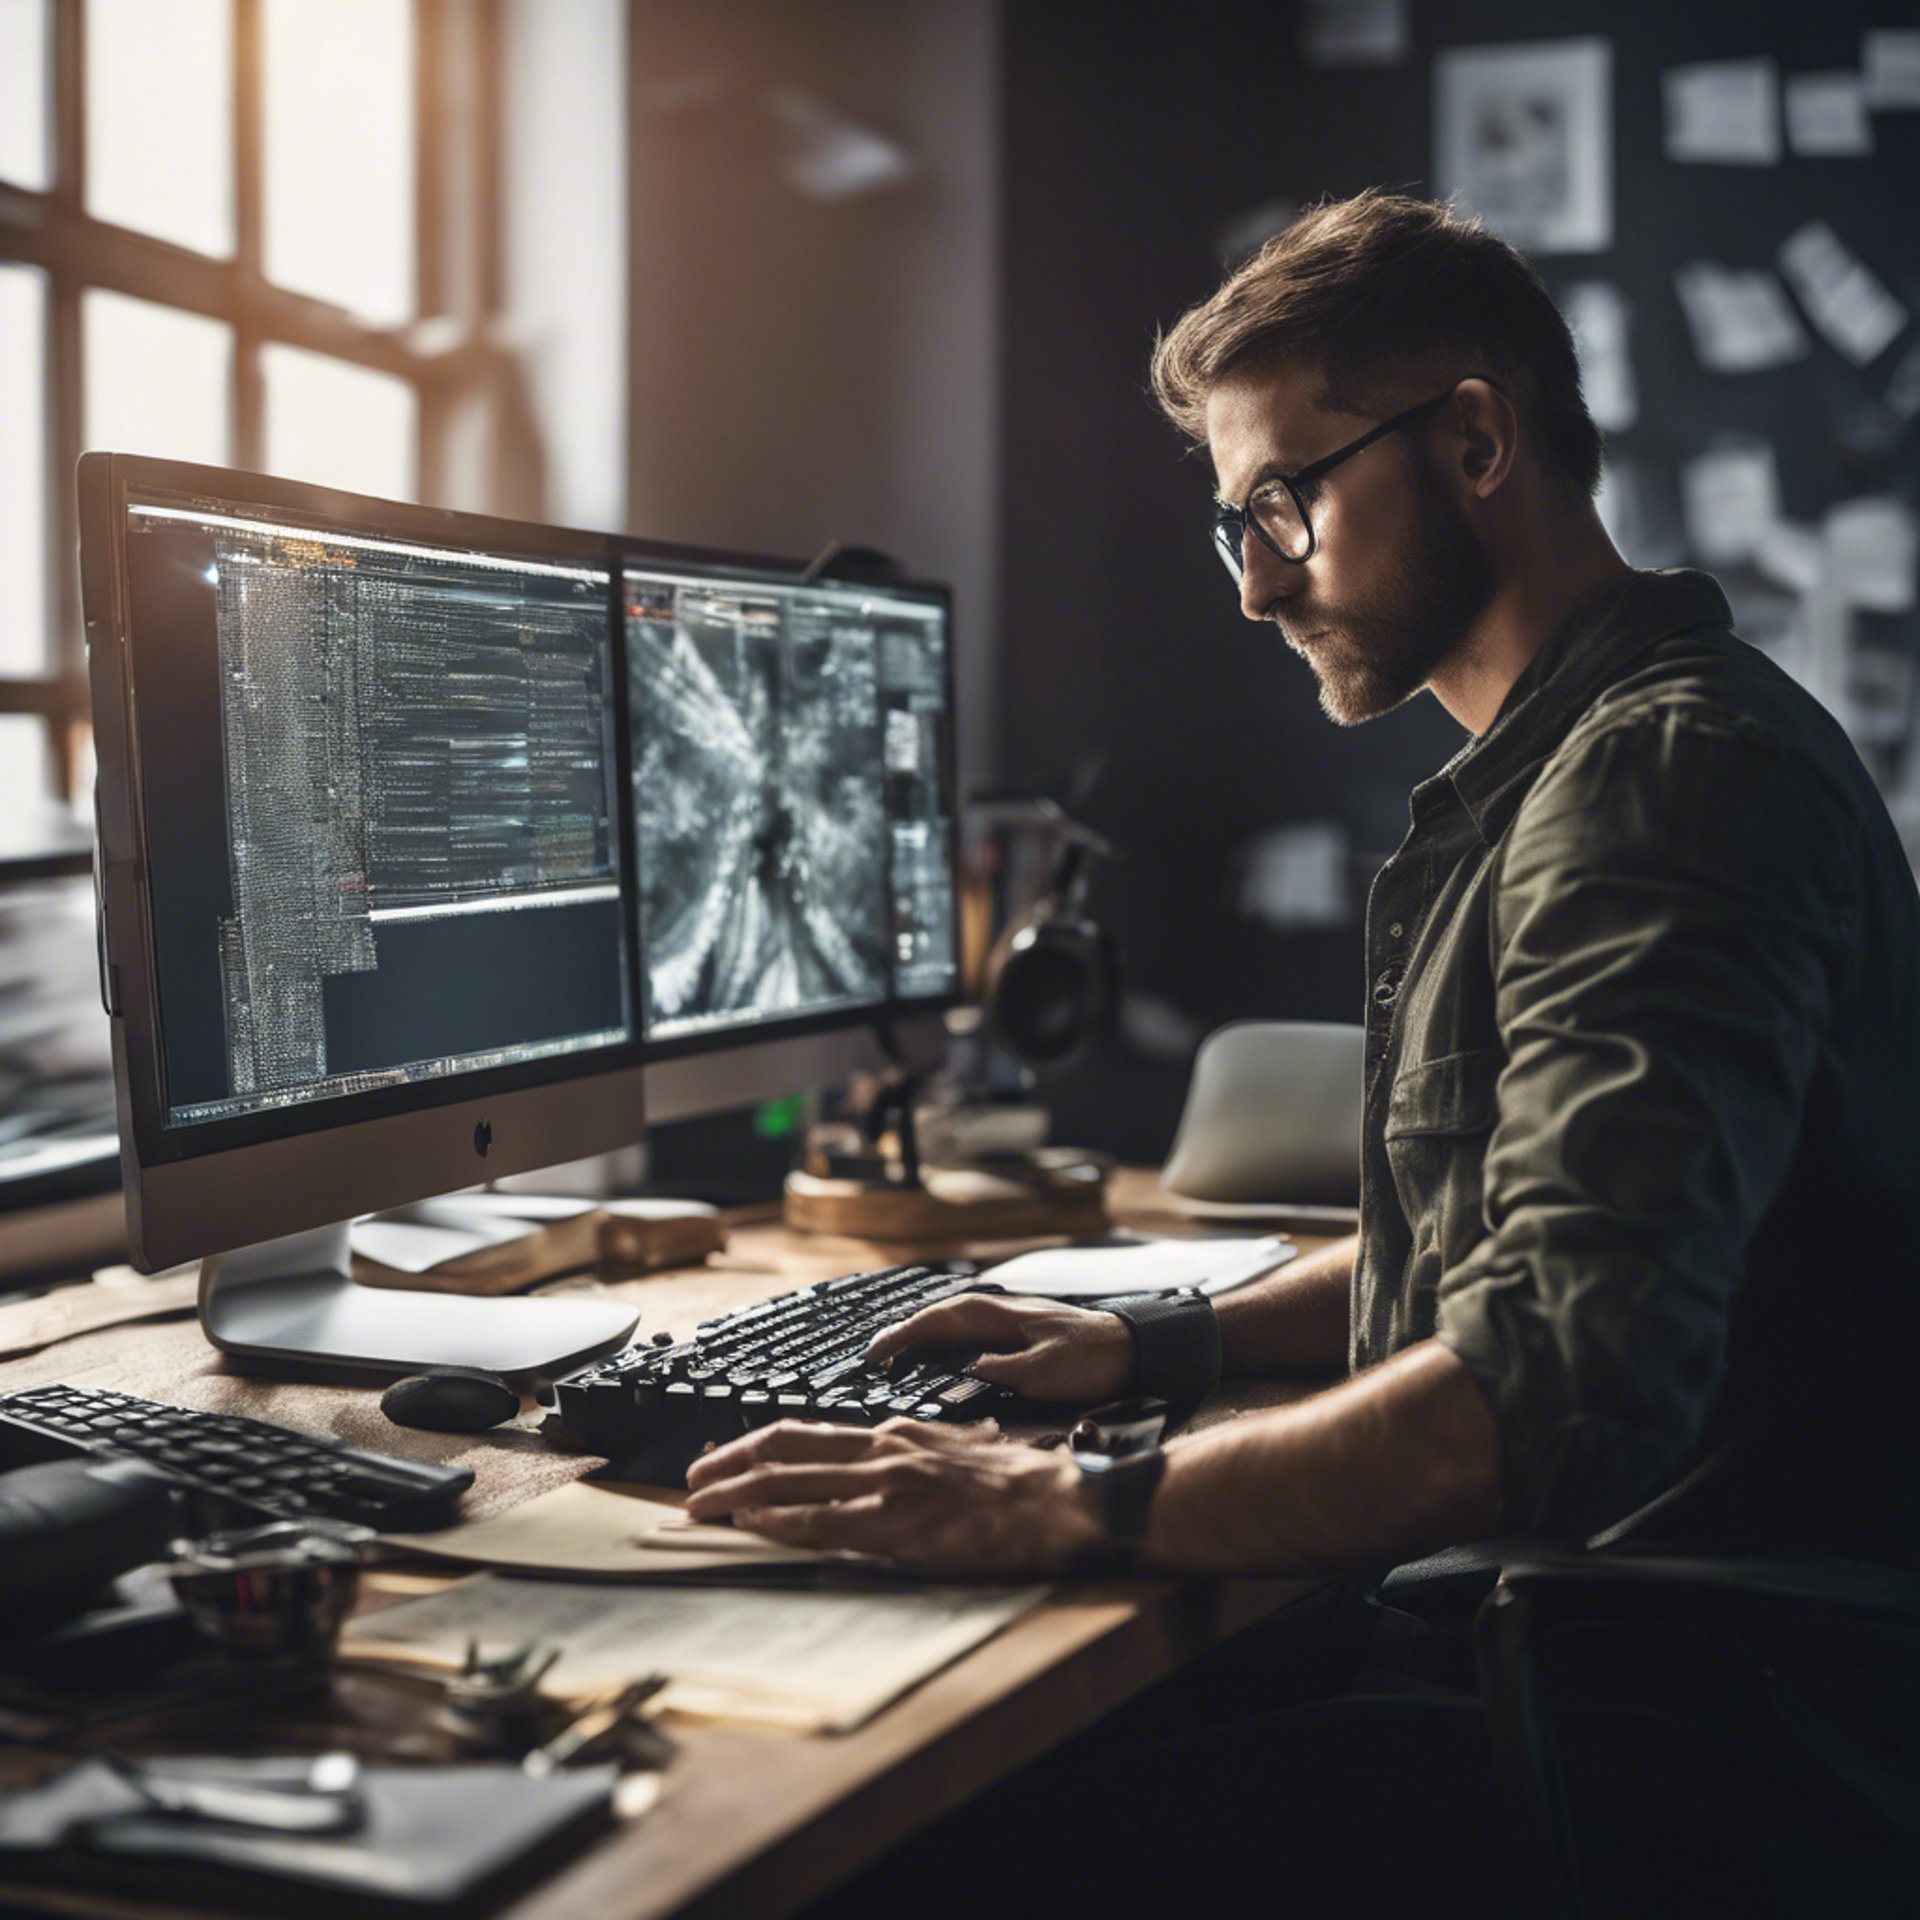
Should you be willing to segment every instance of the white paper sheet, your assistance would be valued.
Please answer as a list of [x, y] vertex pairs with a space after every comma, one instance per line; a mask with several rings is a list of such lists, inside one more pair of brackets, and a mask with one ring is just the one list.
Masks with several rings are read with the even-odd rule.
[[1684, 515], [1694, 555], [1707, 566], [1727, 565], [1748, 559], [1780, 517], [1777, 463], [1772, 445], [1757, 440], [1730, 439], [1681, 464], [1681, 489]]
[[1598, 252], [1612, 245], [1611, 42], [1601, 38], [1571, 38], [1500, 46], [1446, 49], [1435, 57], [1435, 180], [1441, 197], [1459, 197], [1508, 241], [1537, 253]]
[[1777, 164], [1781, 154], [1777, 75], [1774, 62], [1768, 58], [1692, 64], [1669, 69], [1663, 74], [1667, 155], [1682, 162], [1760, 165]]
[[1675, 285], [1700, 363], [1710, 371], [1735, 374], [1760, 370], [1806, 357], [1812, 345], [1779, 280], [1766, 270], [1732, 269], [1700, 260], [1675, 269]]
[[1604, 463], [1594, 505], [1611, 539], [1630, 565], [1641, 568], [1658, 568], [1680, 564], [1686, 557], [1677, 494], [1671, 493], [1664, 471], [1656, 475], [1630, 456], [1612, 455]]
[[1863, 77], [1868, 104], [1875, 110], [1902, 109], [1920, 107], [1920, 29], [1881, 29], [1866, 32], [1863, 37]]
[[1268, 830], [1248, 842], [1244, 850], [1245, 869], [1238, 897], [1239, 910], [1248, 917], [1284, 931], [1345, 926], [1355, 918], [1348, 880], [1349, 840], [1345, 827], [1337, 822], [1306, 822]]
[[1048, 1249], [1021, 1255], [986, 1270], [980, 1277], [1009, 1292], [1067, 1300], [1104, 1297], [1196, 1287], [1210, 1295], [1227, 1292], [1269, 1274], [1295, 1256], [1297, 1249], [1284, 1239], [1266, 1237], [1249, 1239], [1213, 1238], [1150, 1241], [1136, 1246]]
[[1805, 156], [1858, 156], [1873, 152], [1873, 138], [1863, 81], [1857, 73], [1839, 71], [1792, 75], [1785, 81], [1784, 104], [1789, 143], [1796, 154]]
[[1638, 390], [1630, 350], [1630, 308], [1619, 287], [1604, 281], [1579, 281], [1566, 288], [1560, 304], [1574, 336], [1589, 413], [1605, 432], [1619, 432], [1631, 428], [1638, 416]]
[[1850, 694], [1852, 737], [1860, 744], [1885, 747], [1896, 745], [1907, 737], [1914, 685], [1915, 663], [1912, 655], [1889, 648], [1857, 646], [1852, 650]]
[[1301, 15], [1301, 51], [1309, 64], [1329, 69], [1389, 65], [1404, 60], [1410, 51], [1409, 0], [1306, 0]]
[[659, 1702], [665, 1710], [762, 1720], [804, 1729], [848, 1731], [1036, 1606], [1050, 1590], [1044, 1586], [925, 1585], [873, 1591], [773, 1591], [725, 1586], [633, 1588], [542, 1580], [512, 1580], [488, 1574], [466, 1580], [440, 1594], [397, 1604], [352, 1623], [350, 1650], [404, 1652], [439, 1665], [458, 1667], [470, 1637], [492, 1651], [533, 1639], [565, 1649], [545, 1683], [550, 1692], [575, 1696], [612, 1688], [656, 1671], [672, 1677]]
[[1782, 520], [1767, 530], [1753, 553], [1753, 563], [1767, 580], [1794, 593], [1809, 593], [1819, 588], [1826, 575], [1826, 546], [1822, 529], [1806, 523]]
[[1908, 312], [1870, 269], [1849, 251], [1829, 225], [1814, 220], [1798, 228], [1780, 248], [1781, 267], [1806, 313], [1829, 341], [1858, 365], [1866, 365], [1888, 346], [1907, 323]]
[[1888, 380], [1885, 404], [1900, 421], [1909, 421], [1920, 416], [1920, 339], [1916, 339], [1899, 357]]
[[1913, 514], [1901, 499], [1891, 496], [1872, 496], [1841, 502], [1829, 510], [1823, 520], [1827, 578], [1843, 604], [1881, 613], [1903, 613], [1915, 604], [1917, 538]]

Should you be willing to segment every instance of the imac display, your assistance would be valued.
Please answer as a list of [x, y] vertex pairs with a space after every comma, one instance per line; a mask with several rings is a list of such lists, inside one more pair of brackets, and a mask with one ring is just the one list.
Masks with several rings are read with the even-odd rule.
[[624, 577], [646, 1039], [654, 1042], [745, 1033], [799, 1019], [843, 1016], [951, 994], [957, 969], [947, 748], [950, 662], [944, 597], [899, 590], [628, 565]]
[[609, 573], [602, 567], [464, 550], [155, 493], [133, 493], [125, 511], [126, 592], [140, 733], [165, 1126], [172, 1129], [606, 1049], [634, 1038], [619, 825]]

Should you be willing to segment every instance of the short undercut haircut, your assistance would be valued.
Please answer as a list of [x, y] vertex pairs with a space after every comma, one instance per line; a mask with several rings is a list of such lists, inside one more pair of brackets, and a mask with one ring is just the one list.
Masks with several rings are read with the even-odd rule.
[[1228, 376], [1291, 360], [1314, 371], [1317, 403], [1344, 414], [1380, 418], [1470, 375], [1487, 377], [1511, 398], [1544, 475], [1569, 497], [1592, 497], [1600, 482], [1603, 442], [1586, 405], [1571, 330], [1533, 268], [1517, 250], [1450, 206], [1372, 188], [1352, 198], [1322, 203], [1295, 220], [1157, 340], [1151, 365], [1152, 390], [1166, 414], [1195, 444], [1204, 444], [1207, 397]]

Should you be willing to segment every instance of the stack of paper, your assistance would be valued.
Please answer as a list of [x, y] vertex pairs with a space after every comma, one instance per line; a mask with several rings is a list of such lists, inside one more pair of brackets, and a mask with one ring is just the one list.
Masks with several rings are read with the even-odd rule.
[[689, 1716], [751, 1721], [801, 1732], [848, 1732], [1041, 1602], [1048, 1588], [922, 1585], [875, 1591], [784, 1591], [731, 1587], [626, 1587], [505, 1578], [487, 1573], [425, 1598], [401, 1603], [351, 1623], [341, 1657], [457, 1670], [472, 1639], [491, 1650], [532, 1640], [564, 1648], [545, 1685], [562, 1696], [591, 1695], [657, 1671], [671, 1676], [660, 1709]]

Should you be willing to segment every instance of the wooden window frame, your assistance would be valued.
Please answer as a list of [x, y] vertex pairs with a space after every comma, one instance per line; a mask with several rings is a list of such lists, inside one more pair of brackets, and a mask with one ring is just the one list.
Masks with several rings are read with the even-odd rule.
[[[90, 217], [85, 208], [85, 0], [45, 0], [51, 29], [52, 180], [44, 193], [0, 181], [0, 259], [41, 269], [47, 290], [45, 474], [49, 614], [44, 673], [31, 677], [0, 677], [0, 713], [38, 714], [48, 726], [50, 768], [57, 793], [71, 802], [90, 719], [79, 599], [76, 464], [82, 448], [81, 304], [84, 291], [95, 287], [220, 320], [233, 327], [233, 460], [244, 471], [264, 465], [263, 346], [285, 343], [404, 379], [418, 395], [420, 499], [438, 502], [447, 490], [446, 447], [455, 410], [476, 393], [496, 392], [502, 357], [488, 339], [501, 302], [498, 0], [413, 0], [416, 102], [416, 319], [396, 328], [371, 327], [343, 309], [272, 285], [262, 269], [261, 0], [233, 0], [235, 243], [231, 258], [214, 258]], [[458, 70], [470, 110], [456, 115], [450, 73]]]

